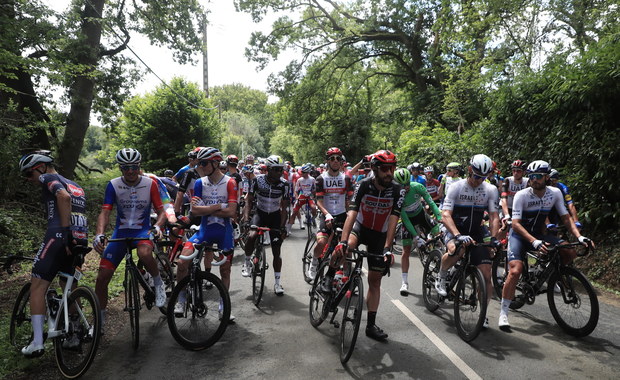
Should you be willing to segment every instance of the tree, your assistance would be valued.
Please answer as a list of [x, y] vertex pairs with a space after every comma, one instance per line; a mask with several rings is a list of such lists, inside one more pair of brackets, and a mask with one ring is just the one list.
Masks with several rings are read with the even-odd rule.
[[155, 171], [171, 168], [178, 168], [187, 163], [186, 153], [197, 146], [221, 147], [222, 128], [217, 116], [217, 109], [195, 82], [191, 83], [179, 78], [174, 78], [169, 85], [161, 85], [152, 93], [141, 96], [136, 96], [125, 104], [121, 119], [116, 131], [116, 139], [113, 144], [113, 149], [119, 149], [123, 147], [132, 147], [139, 150], [143, 157], [143, 166], [146, 170]]
[[222, 151], [228, 154], [244, 155], [249, 154], [266, 156], [266, 151], [264, 144], [264, 140], [259, 128], [258, 121], [250, 115], [243, 113], [232, 111], [228, 111], [223, 113], [223, 127], [226, 131], [222, 140]]

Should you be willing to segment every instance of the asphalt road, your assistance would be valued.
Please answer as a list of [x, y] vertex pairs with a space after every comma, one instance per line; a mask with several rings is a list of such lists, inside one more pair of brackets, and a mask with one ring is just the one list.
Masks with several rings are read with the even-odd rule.
[[365, 312], [354, 353], [345, 367], [340, 363], [338, 353], [338, 330], [326, 322], [315, 330], [308, 321], [308, 286], [302, 278], [301, 259], [306, 233], [294, 227], [293, 235], [284, 242], [282, 283], [285, 289], [283, 297], [273, 294], [273, 269], [268, 270], [265, 293], [258, 309], [251, 301], [251, 279], [241, 277], [242, 251], [236, 250], [230, 293], [235, 324], [230, 325], [220, 341], [205, 351], [191, 352], [184, 349], [171, 337], [165, 318], [156, 310], [141, 312], [141, 344], [138, 351], [133, 352], [128, 328], [118, 334], [98, 356], [85, 377], [95, 379], [212, 379], [263, 378], [286, 379], [397, 379], [413, 378], [434, 379], [558, 379], [617, 379], [620, 368], [619, 299], [599, 293], [600, 316], [597, 328], [590, 336], [578, 339], [565, 334], [554, 322], [545, 298], [538, 298], [535, 304], [509, 314], [513, 332], [507, 333], [496, 328], [500, 302], [493, 300], [487, 312], [492, 326], [469, 345], [459, 338], [454, 327], [452, 305], [448, 303], [433, 314], [427, 311], [421, 296], [421, 266], [417, 257], [411, 257], [410, 296], [400, 296], [400, 255], [392, 271], [392, 276], [383, 279], [377, 324], [389, 334], [387, 342], [376, 342], [364, 336]]

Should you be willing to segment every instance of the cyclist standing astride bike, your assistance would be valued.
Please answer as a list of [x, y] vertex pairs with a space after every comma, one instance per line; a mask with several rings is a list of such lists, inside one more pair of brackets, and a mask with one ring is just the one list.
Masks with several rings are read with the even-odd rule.
[[[284, 289], [280, 283], [282, 263], [281, 254], [281, 245], [286, 235], [286, 223], [288, 219], [287, 208], [289, 204], [289, 188], [288, 181], [282, 178], [284, 164], [280, 156], [272, 155], [267, 158], [267, 174], [260, 174], [251, 180], [250, 188], [246, 196], [246, 206], [244, 210], [243, 221], [248, 223], [250, 215], [251, 207], [246, 207], [253, 204], [256, 198], [256, 213], [251, 221], [253, 225], [275, 229], [279, 229], [279, 232], [269, 231], [273, 256], [273, 265], [275, 278], [274, 291], [276, 295], [284, 295]], [[242, 276], [250, 278], [252, 265], [250, 259], [257, 236], [257, 231], [252, 231], [249, 235], [245, 245], [245, 260], [242, 270]]]
[[[316, 179], [310, 176], [311, 166], [310, 164], [306, 164], [301, 167], [302, 177], [296, 181], [294, 194], [296, 199], [291, 215], [287, 224], [287, 233], [290, 233], [293, 224], [296, 218], [299, 216], [301, 207], [308, 203], [311, 209], [312, 216], [316, 218], [317, 210], [316, 206], [312, 198], [313, 195], [316, 191]], [[305, 229], [305, 219], [301, 225], [301, 229]]]
[[[234, 245], [233, 236], [233, 229], [231, 219], [236, 216], [238, 188], [235, 179], [221, 173], [218, 167], [221, 162], [225, 162], [220, 151], [215, 148], [209, 147], [201, 149], [197, 154], [198, 167], [204, 175], [195, 183], [191, 206], [191, 215], [201, 217], [200, 230], [186, 242], [181, 255], [188, 256], [194, 251], [194, 244], [206, 242], [210, 244], [216, 243], [226, 256], [226, 262], [220, 266], [220, 275], [227, 290], [230, 286], [230, 276]], [[190, 261], [184, 260], [179, 260], [177, 270], [177, 281], [181, 281], [187, 275]], [[175, 306], [175, 314], [183, 315], [186, 294], [183, 290], [179, 295], [179, 301]], [[207, 272], [211, 269], [212, 254], [206, 253], [205, 258], [205, 268]], [[231, 314], [230, 321], [235, 320]]]
[[[498, 191], [497, 187], [485, 181], [493, 169], [492, 160], [487, 156], [480, 153], [471, 158], [468, 178], [459, 181], [450, 185], [442, 207], [444, 239], [448, 252], [443, 255], [438, 278], [435, 285], [436, 291], [442, 296], [447, 296], [446, 281], [449, 269], [465, 254], [465, 246], [483, 242], [484, 234], [482, 223], [484, 212], [488, 210], [491, 238], [491, 242], [497, 246], [500, 244], [497, 238], [499, 227], [498, 198]], [[470, 262], [478, 267], [482, 273], [487, 284], [487, 303], [491, 296], [493, 291], [491, 280], [492, 259], [488, 248], [484, 247], [475, 247], [471, 252]], [[460, 252], [456, 252], [456, 242], [463, 244]], [[488, 327], [488, 321], [485, 316], [484, 328]]]
[[358, 183], [354, 192], [342, 233], [342, 240], [336, 247], [328, 270], [321, 285], [321, 291], [326, 293], [331, 291], [333, 277], [336, 271], [335, 264], [344, 254], [348, 254], [347, 249], [355, 249], [360, 244], [366, 244], [369, 253], [377, 255], [384, 254], [383, 258], [368, 257], [368, 264], [367, 320], [366, 335], [374, 340], [384, 340], [389, 336], [375, 324], [380, 298], [380, 289], [382, 278], [385, 274], [389, 273], [389, 269], [393, 262], [393, 256], [390, 250], [404, 197], [405, 193], [401, 186], [393, 182], [393, 175], [397, 162], [396, 155], [388, 150], [378, 150], [371, 159], [371, 167], [375, 175], [371, 178], [367, 178]]
[[[509, 237], [507, 257], [509, 265], [509, 271], [502, 292], [501, 309], [498, 324], [501, 330], [509, 330], [510, 326], [507, 318], [509, 307], [515, 295], [516, 286], [524, 267], [525, 252], [529, 250], [539, 250], [546, 253], [548, 244], [556, 245], [565, 242], [556, 236], [545, 234], [546, 219], [551, 210], [555, 209], [567, 229], [583, 244], [587, 245], [591, 240], [581, 235], [565, 207], [561, 191], [555, 187], [546, 185], [551, 168], [547, 162], [539, 160], [529, 164], [527, 171], [530, 187], [517, 192], [514, 197], [512, 212], [512, 230]], [[575, 249], [563, 249], [559, 251], [563, 265], [572, 262], [577, 254]]]
[[31, 275], [30, 301], [31, 319], [33, 331], [33, 341], [27, 346], [22, 348], [21, 353], [28, 358], [40, 357], [44, 352], [43, 337], [44, 322], [46, 310], [45, 297], [48, 287], [59, 271], [71, 274], [74, 270], [71, 248], [77, 245], [87, 246], [87, 219], [85, 210], [86, 204], [85, 193], [80, 186], [57, 173], [53, 164], [53, 159], [49, 151], [36, 151], [21, 157], [19, 167], [22, 174], [32, 184], [40, 183], [42, 190], [42, 202], [46, 205], [48, 225], [44, 239], [36, 255]]
[[115, 227], [112, 238], [138, 237], [146, 239], [132, 243], [137, 249], [137, 253], [147, 272], [152, 276], [155, 289], [155, 307], [164, 307], [166, 300], [165, 287], [159, 272], [157, 263], [152, 254], [153, 250], [153, 242], [149, 239], [151, 206], [159, 216], [155, 225], [156, 233], [161, 236], [161, 227], [165, 222], [166, 218], [160, 196], [157, 182], [150, 178], [140, 175], [141, 154], [137, 150], [130, 148], [123, 148], [116, 153], [116, 160], [123, 175], [111, 180], [106, 187], [102, 209], [98, 217], [96, 231], [96, 236], [93, 243], [95, 250], [101, 254], [101, 259], [95, 289], [102, 311], [102, 327], [104, 326], [108, 296], [108, 286], [116, 269], [125, 256], [127, 251], [125, 242], [112, 242], [108, 244], [105, 234], [105, 230], [109, 223], [110, 216], [113, 206], [117, 204], [117, 214]]

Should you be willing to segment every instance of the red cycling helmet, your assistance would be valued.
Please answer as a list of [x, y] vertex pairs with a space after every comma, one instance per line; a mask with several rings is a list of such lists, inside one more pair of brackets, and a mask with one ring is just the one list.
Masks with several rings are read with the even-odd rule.
[[373, 154], [371, 161], [372, 166], [384, 165], [397, 165], [397, 158], [395, 154], [388, 150], [380, 150]]
[[510, 166], [511, 170], [514, 169], [518, 169], [525, 170], [527, 166], [527, 164], [525, 161], [519, 160], [514, 160]]
[[226, 160], [228, 164], [238, 164], [239, 160], [237, 156], [233, 155], [228, 155]]
[[339, 148], [335, 147], [330, 147], [326, 152], [326, 157], [328, 158], [333, 155], [337, 155], [342, 156], [342, 152]]

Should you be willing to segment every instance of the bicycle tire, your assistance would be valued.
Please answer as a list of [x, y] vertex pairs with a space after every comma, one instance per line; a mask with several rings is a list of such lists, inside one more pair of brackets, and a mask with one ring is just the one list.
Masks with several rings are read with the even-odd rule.
[[[551, 277], [548, 282], [547, 296], [550, 310], [555, 320], [560, 327], [569, 334], [578, 337], [586, 336], [593, 332], [597, 325], [599, 317], [599, 305], [597, 296], [595, 290], [585, 276], [579, 271], [574, 268], [568, 267], [560, 267], [560, 273], [555, 273]], [[559, 291], [556, 290], [556, 283]]]
[[[96, 295], [89, 287], [78, 287], [70, 293], [68, 300], [69, 310], [76, 309], [78, 314], [75, 323], [71, 322], [69, 328], [64, 327], [64, 318], [60, 318], [58, 328], [68, 332], [54, 339], [54, 348], [56, 360], [59, 369], [63, 376], [69, 379], [73, 379], [82, 376], [89, 368], [95, 358], [100, 340], [101, 326], [101, 315], [99, 303]], [[76, 347], [66, 347], [64, 343], [69, 343], [71, 338], [77, 339], [79, 343]], [[62, 303], [58, 313], [64, 313]]]
[[265, 276], [266, 272], [266, 252], [264, 247], [259, 241], [255, 249], [255, 254], [253, 258], [252, 279], [252, 292], [253, 302], [255, 306], [258, 306], [261, 300], [264, 289]]
[[[167, 320], [170, 331], [176, 341], [185, 348], [193, 351], [203, 350], [210, 347], [218, 341], [224, 333], [227, 327], [231, 311], [231, 307], [229, 294], [220, 278], [211, 273], [199, 271], [195, 275], [195, 281], [191, 283], [191, 276], [187, 276], [177, 284], [171, 296], [168, 311]], [[173, 305], [177, 303], [182, 290], [186, 290], [186, 300], [183, 315], [179, 317], [175, 316]], [[214, 285], [207, 290], [205, 284], [208, 280]], [[221, 307], [221, 319], [220, 316], [220, 305]]]
[[346, 299], [340, 329], [340, 361], [344, 364], [349, 360], [353, 352], [359, 331], [361, 320], [361, 316], [363, 312], [363, 284], [360, 276], [355, 275], [351, 280], [349, 288], [346, 293], [345, 298]]
[[432, 312], [436, 311], [440, 306], [439, 295], [435, 289], [435, 282], [439, 277], [439, 273], [442, 255], [440, 251], [434, 250], [429, 253], [428, 259], [425, 264], [422, 279], [422, 290], [424, 303], [428, 311]]
[[477, 267], [469, 266], [462, 275], [458, 282], [456, 290], [456, 295], [454, 299], [454, 315], [455, 323], [458, 334], [465, 342], [469, 342], [475, 339], [481, 331], [486, 316], [487, 302], [487, 289], [485, 281], [481, 271]]
[[329, 305], [331, 300], [332, 294], [325, 294], [320, 291], [320, 286], [329, 267], [329, 262], [324, 262], [318, 267], [316, 276], [313, 280], [312, 287], [309, 293], [310, 297], [309, 308], [309, 317], [311, 325], [316, 328], [322, 324], [329, 314]]
[[126, 267], [125, 272], [125, 280], [124, 284], [125, 292], [125, 309], [129, 314], [129, 318], [132, 341], [132, 349], [137, 350], [139, 343], [139, 316], [141, 304], [139, 290], [139, 285], [137, 277], [140, 273], [136, 268]]
[[11, 317], [9, 331], [9, 340], [12, 345], [20, 349], [30, 344], [33, 334], [31, 320], [30, 304], [29, 300], [31, 283], [29, 282], [23, 285], [15, 301], [12, 312]]
[[314, 256], [314, 248], [316, 244], [316, 235], [312, 235], [312, 237], [308, 240], [307, 240], [302, 258], [302, 268], [304, 280], [308, 283], [311, 284], [314, 279], [307, 276], [307, 271], [308, 271]]
[[492, 282], [495, 294], [501, 301], [502, 295], [503, 285], [507, 277], [508, 273], [506, 258], [507, 252], [504, 250], [500, 250], [493, 259], [491, 277], [492, 275]]
[[402, 228], [403, 230], [402, 222], [398, 222], [395, 232], [395, 233], [394, 239], [392, 247], [392, 251], [394, 254], [401, 255], [403, 250], [402, 241]]

